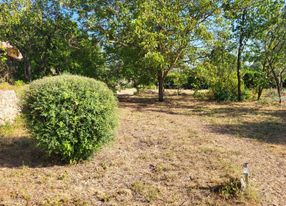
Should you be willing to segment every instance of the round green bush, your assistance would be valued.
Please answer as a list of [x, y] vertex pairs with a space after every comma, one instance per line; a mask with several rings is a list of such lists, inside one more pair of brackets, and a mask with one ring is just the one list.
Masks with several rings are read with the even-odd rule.
[[29, 87], [24, 96], [23, 103], [23, 112], [32, 135], [40, 147], [47, 151], [49, 155], [55, 155], [59, 157], [64, 161], [73, 162], [86, 159], [98, 148], [104, 143], [108, 142], [114, 136], [114, 132], [117, 122], [117, 116], [116, 111], [117, 105], [117, 101], [112, 91], [103, 83], [90, 78], [72, 75], [60, 75], [62, 76], [48, 77], [32, 82]]

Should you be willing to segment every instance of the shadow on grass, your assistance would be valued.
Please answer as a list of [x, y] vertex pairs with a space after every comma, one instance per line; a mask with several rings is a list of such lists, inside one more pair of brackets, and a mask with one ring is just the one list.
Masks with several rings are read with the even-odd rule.
[[[193, 109], [191, 113], [200, 116], [206, 116], [212, 119], [216, 119], [219, 124], [214, 124], [209, 127], [212, 132], [223, 134], [227, 134], [240, 137], [256, 139], [267, 143], [280, 144], [286, 144], [286, 110], [276, 110], [264, 109], [260, 107], [255, 107], [251, 108], [240, 106], [242, 107], [232, 106], [231, 105], [227, 107], [218, 108], [198, 107]], [[234, 120], [235, 124], [224, 123], [226, 119], [230, 119], [225, 122]]]
[[[131, 96], [127, 97], [123, 97], [119, 98], [120, 104], [123, 107], [127, 107], [142, 112], [156, 112], [174, 115], [185, 115], [189, 116], [192, 115], [208, 117], [216, 119], [219, 124], [214, 124], [210, 126], [210, 130], [215, 133], [226, 134], [247, 138], [252, 138], [269, 143], [280, 144], [286, 144], [286, 110], [273, 110], [264, 108], [263, 106], [254, 104], [250, 106], [242, 104], [229, 102], [230, 103], [225, 102], [221, 103], [210, 101], [198, 101], [189, 96], [179, 96], [173, 99], [168, 99], [162, 103], [157, 101], [156, 97], [146, 97]], [[230, 120], [233, 118], [237, 124], [224, 124], [224, 119], [228, 119]]]
[[147, 108], [153, 108], [157, 107], [158, 102], [159, 103], [156, 98], [152, 97], [138, 97], [123, 95], [119, 95], [118, 98], [120, 105], [119, 106], [124, 108], [128, 108], [139, 111], [145, 110]]
[[43, 167], [47, 167], [55, 165], [61, 165], [56, 161], [52, 161], [47, 157], [45, 153], [38, 148], [35, 143], [32, 139], [27, 137], [7, 138], [0, 137], [0, 168], [3, 167], [9, 168], [26, 167], [36, 168]]
[[280, 122], [265, 121], [261, 122], [243, 122], [239, 124], [235, 124], [227, 125], [229, 124], [212, 125], [211, 127], [211, 131], [218, 133], [224, 134], [228, 134], [241, 137], [247, 138], [251, 138], [259, 140], [264, 142], [276, 144], [286, 144], [286, 126], [285, 122]]
[[118, 98], [121, 107], [126, 107], [137, 110], [142, 111], [142, 110], [147, 111], [161, 112], [173, 114], [177, 114], [168, 110], [171, 108], [189, 109], [193, 109], [197, 106], [193, 105], [186, 105], [180, 104], [177, 102], [188, 101], [186, 95], [181, 95], [177, 96], [176, 94], [175, 98], [171, 95], [165, 98], [164, 102], [159, 102], [157, 97], [153, 95], [154, 96], [143, 96], [145, 97], [137, 96], [133, 96], [119, 95]]
[[[118, 97], [121, 107], [125, 107], [139, 111], [153, 112], [157, 112], [169, 114], [174, 115], [185, 115], [212, 116], [216, 117], [217, 116], [222, 116], [226, 115], [234, 117], [235, 116], [239, 116], [250, 113], [254, 112], [258, 109], [250, 108], [239, 108], [233, 109], [233, 107], [228, 107], [233, 103], [221, 102], [217, 102], [209, 100], [198, 100], [194, 99], [191, 95], [178, 95], [174, 96], [170, 96], [163, 102], [158, 102], [157, 98], [153, 97], [128, 96], [120, 96]], [[225, 108], [212, 108], [212, 105], [225, 106]]]
[[142, 105], [148, 105], [152, 104], [151, 105], [156, 103], [157, 101], [158, 103], [157, 98], [153, 97], [142, 97], [138, 96], [122, 95], [118, 95], [118, 98], [119, 102], [124, 103], [130, 103]]
[[[237, 123], [233, 124], [227, 124], [221, 123], [210, 126], [211, 131], [222, 134], [228, 134], [245, 138], [251, 138], [268, 143], [279, 144], [286, 144], [286, 110], [278, 110], [264, 109], [260, 107], [251, 108], [241, 107], [225, 107], [221, 108], [215, 108], [208, 111], [204, 114], [219, 119], [227, 118], [230, 119], [235, 118]], [[245, 121], [249, 119], [252, 121]]]

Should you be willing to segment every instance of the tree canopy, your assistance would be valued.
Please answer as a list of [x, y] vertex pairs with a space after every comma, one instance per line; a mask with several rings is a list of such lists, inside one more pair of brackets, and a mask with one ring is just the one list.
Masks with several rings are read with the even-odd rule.
[[[19, 49], [23, 55], [23, 61], [8, 66], [11, 79], [22, 79], [26, 81], [30, 81], [46, 75], [54, 75], [66, 72], [92, 77], [106, 82], [110, 86], [114, 88], [129, 85], [137, 88], [141, 86], [153, 84], [158, 87], [159, 101], [164, 101], [164, 86], [168, 75], [183, 73], [181, 68], [188, 68], [197, 72], [184, 72], [184, 75], [199, 75], [207, 82], [200, 85], [208, 85], [215, 92], [219, 88], [225, 91], [231, 91], [232, 99], [240, 100], [244, 98], [245, 90], [251, 83], [251, 87], [256, 88], [259, 98], [264, 88], [275, 85], [281, 101], [281, 93], [285, 79], [285, 8], [285, 2], [281, 0], [258, 1], [250, 0], [226, 0], [214, 1], [198, 0], [194, 1], [180, 0], [136, 0], [114, 1], [46, 0], [2, 0], [0, 4], [0, 41], [9, 41]], [[226, 85], [218, 85], [224, 77], [228, 80]]]

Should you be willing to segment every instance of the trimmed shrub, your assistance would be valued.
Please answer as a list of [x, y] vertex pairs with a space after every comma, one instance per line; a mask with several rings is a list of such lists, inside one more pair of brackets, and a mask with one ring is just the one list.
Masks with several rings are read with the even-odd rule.
[[29, 87], [24, 96], [23, 105], [23, 112], [27, 120], [27, 123], [33, 137], [37, 142], [40, 147], [47, 151], [49, 155], [55, 155], [59, 157], [64, 161], [72, 163], [78, 161], [87, 159], [92, 153], [104, 143], [108, 142], [114, 136], [114, 132], [117, 122], [116, 107], [117, 109], [117, 101], [112, 91], [103, 83], [90, 78], [71, 75], [60, 75], [62, 76], [48, 77], [32, 82]]

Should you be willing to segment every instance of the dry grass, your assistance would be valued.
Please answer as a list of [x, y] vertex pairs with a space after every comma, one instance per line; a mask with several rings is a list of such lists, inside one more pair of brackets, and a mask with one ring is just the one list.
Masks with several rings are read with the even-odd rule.
[[[286, 137], [285, 105], [281, 106], [273, 104], [269, 105], [251, 102], [241, 103], [220, 103], [205, 101], [198, 101], [188, 94], [179, 96], [169, 96], [166, 102], [162, 103], [157, 102], [154, 93], [141, 96], [124, 96], [120, 98], [120, 127], [115, 141], [101, 150], [89, 161], [75, 165], [58, 165], [44, 156], [42, 152], [37, 149], [26, 131], [24, 122], [20, 119], [11, 127], [0, 128], [0, 186], [0, 204], [7, 205], [179, 205], [253, 205], [268, 204], [285, 205], [286, 179], [285, 175], [286, 165], [285, 157]], [[249, 162], [251, 173], [250, 179], [251, 187], [244, 193], [236, 192], [237, 185], [241, 175], [241, 165], [245, 162]]]
[[4, 82], [5, 83], [0, 83], [0, 90], [14, 90], [16, 92], [17, 96], [19, 96], [23, 95], [24, 91], [26, 87], [27, 86], [22, 83], [13, 85], [12, 85], [8, 83]]

